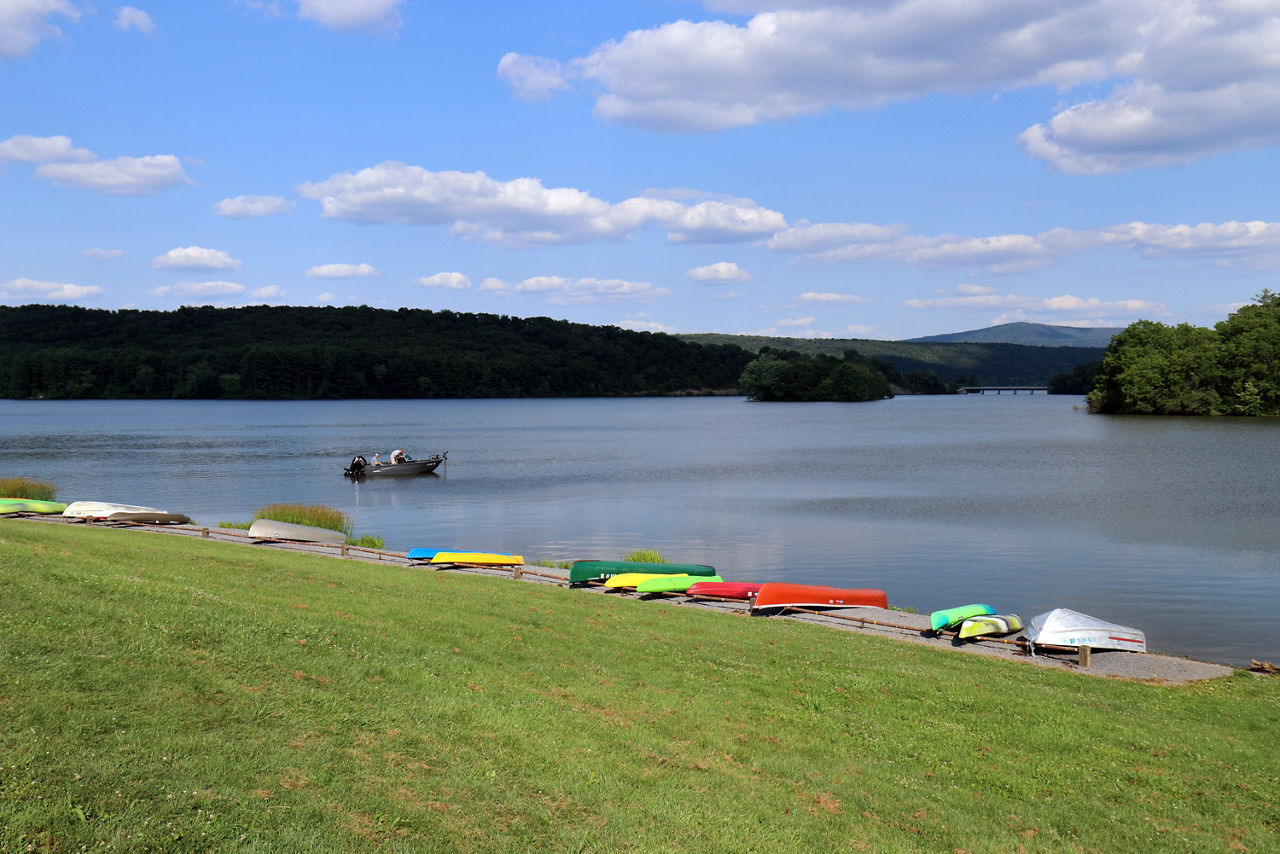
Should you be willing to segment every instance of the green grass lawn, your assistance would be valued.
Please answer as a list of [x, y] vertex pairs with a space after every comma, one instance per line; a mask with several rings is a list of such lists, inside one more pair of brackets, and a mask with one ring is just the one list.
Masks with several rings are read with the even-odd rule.
[[1280, 680], [1246, 674], [1180, 687], [1118, 682], [771, 618], [750, 618], [503, 579], [372, 564], [133, 531], [0, 519], [0, 851], [157, 850], [571, 850], [622, 851], [860, 850], [1001, 851], [1278, 850]]

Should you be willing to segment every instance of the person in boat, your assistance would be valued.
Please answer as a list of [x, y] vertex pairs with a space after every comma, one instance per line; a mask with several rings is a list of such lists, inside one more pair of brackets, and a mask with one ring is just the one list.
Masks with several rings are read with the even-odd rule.
[[402, 449], [397, 449], [392, 452], [391, 459], [392, 464], [400, 464], [406, 462], [406, 452]]
[[373, 466], [378, 467], [382, 466], [383, 464], [380, 459], [380, 454], [375, 452], [373, 459]]

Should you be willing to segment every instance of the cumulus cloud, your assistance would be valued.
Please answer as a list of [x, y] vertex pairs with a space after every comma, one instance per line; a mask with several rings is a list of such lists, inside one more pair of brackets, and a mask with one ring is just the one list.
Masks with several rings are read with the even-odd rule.
[[99, 286], [85, 286], [66, 283], [40, 281], [27, 278], [19, 278], [5, 282], [0, 282], [0, 300], [28, 302], [32, 301], [51, 302], [68, 302], [101, 295], [106, 292]]
[[507, 53], [499, 62], [497, 70], [498, 76], [508, 82], [517, 96], [522, 100], [533, 102], [545, 100], [551, 97], [555, 92], [569, 89], [570, 85], [566, 79], [561, 64], [554, 60], [541, 57], [524, 56], [516, 53]]
[[27, 56], [35, 45], [44, 38], [61, 38], [62, 32], [52, 21], [55, 15], [75, 23], [79, 18], [79, 12], [68, 0], [6, 0], [0, 3], [0, 58], [15, 58]]
[[950, 0], [877, 0], [868, 4], [836, 0], [783, 0], [780, 4], [733, 0], [703, 0], [712, 11], [749, 16], [748, 20], [681, 20], [623, 34], [576, 58], [556, 59], [509, 54], [499, 63], [499, 72], [522, 98], [543, 97], [573, 85], [595, 94], [595, 114], [600, 120], [670, 132], [716, 131], [838, 110], [860, 110], [927, 96], [1051, 86], [1067, 94], [1053, 116], [1026, 129], [1019, 141], [1025, 152], [1064, 172], [1094, 174], [1196, 160], [1226, 151], [1280, 144], [1280, 64], [1274, 61], [1280, 37], [1280, 11], [1275, 0], [1082, 0], [1076, 3], [1024, 2], [955, 3]]
[[868, 298], [852, 294], [829, 292], [805, 292], [798, 297], [798, 301], [802, 303], [831, 304], [853, 304], [871, 302]]
[[233, 198], [224, 199], [215, 204], [214, 209], [217, 214], [231, 218], [253, 218], [270, 216], [290, 212], [295, 204], [279, 196], [241, 195]]
[[693, 204], [641, 195], [612, 204], [575, 188], [547, 188], [536, 177], [499, 181], [481, 172], [432, 171], [400, 162], [386, 162], [354, 173], [337, 174], [324, 181], [299, 185], [299, 195], [319, 202], [325, 218], [353, 221], [448, 226], [455, 236], [510, 246], [527, 246], [625, 239], [651, 223], [666, 229], [670, 241], [706, 243], [758, 239], [786, 227], [784, 216], [747, 200], [708, 200]]
[[298, 0], [298, 15], [301, 19], [314, 21], [323, 27], [336, 30], [370, 30], [392, 35], [398, 32], [402, 23], [398, 8], [403, 0]]
[[252, 290], [250, 295], [255, 299], [262, 300], [278, 299], [284, 296], [282, 289], [275, 285], [271, 285]]
[[188, 282], [184, 281], [171, 286], [161, 286], [152, 290], [151, 294], [158, 297], [163, 297], [172, 295], [204, 297], [236, 295], [244, 293], [247, 289], [242, 285], [234, 282], [222, 281]]
[[677, 331], [677, 327], [650, 320], [651, 315], [644, 312], [630, 316], [614, 325], [622, 328], [637, 331], [642, 331], [673, 334]]
[[225, 251], [209, 249], [196, 246], [171, 249], [166, 253], [153, 259], [152, 266], [157, 269], [229, 269], [240, 270], [242, 261], [231, 258]]
[[[1056, 325], [1113, 325], [1116, 318], [1131, 318], [1144, 314], [1165, 314], [1166, 310], [1164, 304], [1137, 299], [1103, 300], [1096, 298], [1083, 298], [1068, 294], [1051, 297], [1039, 297], [1008, 293], [1001, 294], [993, 292], [975, 293], [959, 285], [954, 295], [945, 295], [930, 299], [909, 299], [903, 302], [904, 307], [912, 309], [999, 309], [1004, 310], [991, 323], [1004, 323], [1018, 320], [1052, 323]], [[1061, 319], [1064, 314], [1075, 314], [1075, 318]]]
[[45, 163], [37, 167], [36, 174], [51, 181], [57, 185], [95, 190], [113, 195], [150, 195], [162, 189], [187, 182], [187, 177], [178, 157], [171, 155], [153, 155], [141, 157], [119, 157], [109, 160], [98, 160], [91, 162], [57, 162]]
[[16, 135], [0, 143], [0, 160], [10, 160], [37, 163], [70, 162], [82, 162], [95, 160], [97, 156], [87, 149], [74, 147], [70, 138], [65, 136], [39, 137]]
[[513, 285], [496, 278], [486, 278], [479, 289], [500, 294], [533, 295], [543, 296], [552, 305], [575, 305], [612, 302], [645, 302], [670, 296], [670, 288], [656, 287], [650, 282], [637, 282], [620, 279], [601, 279], [586, 277], [574, 279], [560, 276], [540, 276], [528, 278]]
[[857, 223], [802, 225], [779, 232], [762, 243], [778, 252], [819, 260], [838, 262], [883, 261], [930, 269], [980, 267], [993, 274], [1009, 274], [1039, 269], [1089, 250], [1124, 248], [1150, 258], [1201, 258], [1253, 267], [1280, 265], [1280, 222], [1230, 222], [1170, 225], [1135, 222], [1084, 230], [1057, 228], [1041, 233], [965, 237], [952, 234], [919, 235], [897, 226], [884, 227]]
[[114, 24], [117, 29], [124, 31], [136, 31], [146, 35], [153, 33], [155, 29], [154, 22], [148, 13], [135, 7], [129, 6], [118, 7]]
[[375, 277], [380, 275], [376, 268], [366, 263], [354, 264], [346, 264], [336, 263], [314, 266], [308, 269], [305, 274], [307, 278], [358, 278]]
[[686, 272], [688, 276], [692, 281], [715, 283], [738, 283], [747, 281], [751, 279], [750, 274], [739, 267], [736, 263], [723, 261], [695, 268]]
[[456, 272], [442, 272], [430, 276], [417, 278], [417, 283], [425, 287], [459, 290], [470, 289], [472, 282], [466, 275]]

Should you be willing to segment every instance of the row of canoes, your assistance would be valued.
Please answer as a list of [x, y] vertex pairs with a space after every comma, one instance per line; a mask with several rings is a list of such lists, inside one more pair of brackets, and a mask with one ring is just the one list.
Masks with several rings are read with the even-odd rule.
[[755, 583], [726, 581], [718, 575], [712, 566], [697, 564], [678, 564], [623, 561], [578, 560], [570, 567], [570, 584], [597, 582], [608, 588], [631, 590], [637, 593], [682, 593], [689, 596], [748, 601], [752, 610], [763, 610], [787, 608], [807, 608], [888, 607], [887, 596], [883, 590], [869, 588], [841, 588], [784, 582]]
[[[792, 608], [810, 609], [864, 607], [889, 608], [885, 591], [872, 588], [843, 588], [784, 582], [753, 583], [725, 581], [709, 565], [648, 563], [621, 561], [580, 560], [571, 564], [570, 584], [599, 583], [603, 586], [640, 593], [683, 593], [688, 596], [747, 601], [752, 611]], [[1052, 609], [1025, 622], [1016, 614], [1000, 614], [992, 605], [978, 603], [934, 611], [929, 615], [932, 632], [954, 631], [959, 638], [967, 640], [1012, 635], [1021, 632], [1034, 651], [1035, 645], [1147, 651], [1144, 632], [1065, 608]]]
[[130, 521], [157, 524], [184, 524], [192, 521], [186, 515], [143, 506], [95, 501], [78, 501], [68, 504], [60, 502], [13, 498], [0, 498], [0, 514], [26, 513], [40, 515], [60, 515], [65, 517], [89, 520], [98, 519], [114, 521]]

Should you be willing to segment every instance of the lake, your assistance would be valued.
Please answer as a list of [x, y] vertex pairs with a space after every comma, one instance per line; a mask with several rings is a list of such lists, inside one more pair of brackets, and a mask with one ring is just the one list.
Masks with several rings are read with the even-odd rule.
[[[201, 524], [250, 520], [253, 510], [273, 501], [324, 504], [348, 512], [358, 533], [377, 534], [396, 552], [419, 546], [521, 553], [529, 560], [615, 559], [639, 547], [656, 548], [673, 561], [713, 564], [727, 580], [779, 580], [886, 589], [892, 605], [923, 611], [980, 601], [1025, 617], [1065, 606], [1145, 630], [1151, 650], [1244, 666], [1253, 658], [1280, 662], [1280, 496], [1275, 459], [1280, 420], [1091, 416], [1075, 396], [989, 395], [902, 397], [863, 404], [764, 404], [729, 398], [346, 401], [334, 402], [143, 401], [0, 401], [0, 476], [24, 476], [56, 483], [62, 500], [110, 500], [184, 512]], [[353, 483], [340, 474], [352, 456], [399, 447], [418, 457], [449, 451], [441, 473], [393, 482]]]

